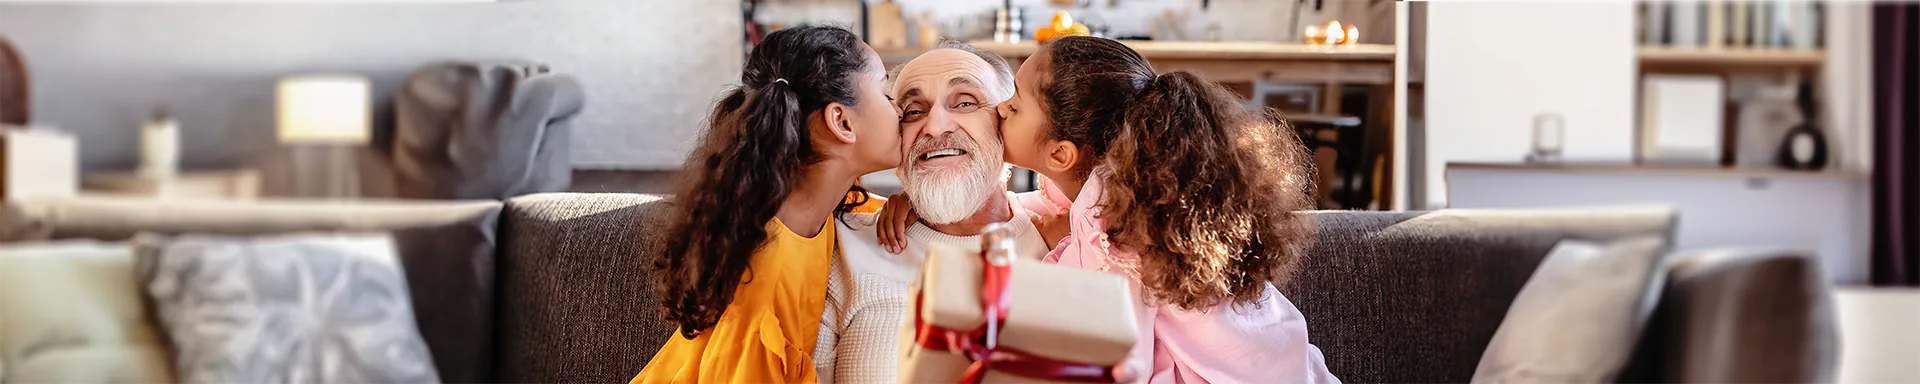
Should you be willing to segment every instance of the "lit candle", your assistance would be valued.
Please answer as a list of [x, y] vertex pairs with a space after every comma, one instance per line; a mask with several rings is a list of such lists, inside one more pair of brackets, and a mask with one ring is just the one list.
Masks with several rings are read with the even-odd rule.
[[1325, 43], [1328, 44], [1335, 44], [1345, 42], [1345, 34], [1339, 22], [1337, 20], [1329, 22], [1326, 28]]
[[1349, 45], [1358, 43], [1359, 38], [1358, 36], [1359, 32], [1356, 25], [1347, 25], [1345, 32], [1345, 37], [1342, 43]]
[[1308, 44], [1325, 44], [1324, 35], [1322, 34], [1323, 30], [1318, 27], [1306, 27], [1303, 33], [1304, 42]]

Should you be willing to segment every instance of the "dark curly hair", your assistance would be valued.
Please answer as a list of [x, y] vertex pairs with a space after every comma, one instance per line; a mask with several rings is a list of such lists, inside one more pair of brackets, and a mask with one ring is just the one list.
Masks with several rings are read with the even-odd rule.
[[[655, 261], [657, 285], [668, 320], [678, 323], [682, 337], [693, 338], [716, 322], [733, 299], [737, 286], [750, 281], [749, 260], [767, 238], [766, 226], [792, 191], [805, 167], [825, 160], [825, 154], [816, 150], [808, 131], [807, 118], [831, 103], [858, 104], [853, 76], [869, 68], [865, 48], [857, 35], [837, 27], [799, 27], [771, 33], [748, 55], [742, 72], [741, 85], [728, 91], [715, 107], [701, 141], [685, 163], [663, 253]], [[865, 202], [865, 192], [857, 185], [834, 213], [842, 213]]]
[[1266, 281], [1282, 285], [1311, 238], [1310, 218], [1296, 211], [1312, 209], [1308, 154], [1291, 127], [1275, 113], [1248, 110], [1230, 90], [1182, 70], [1157, 76], [1143, 56], [1115, 40], [1077, 36], [1062, 38], [1043, 47], [1042, 105], [1050, 117], [1049, 139], [1071, 141], [1091, 155], [1076, 170], [1086, 176], [1105, 178], [1101, 218], [1109, 225], [1108, 235], [1117, 243], [1139, 254], [1136, 273], [1151, 299], [1190, 310], [1211, 308], [1223, 303], [1245, 304], [1259, 301]]

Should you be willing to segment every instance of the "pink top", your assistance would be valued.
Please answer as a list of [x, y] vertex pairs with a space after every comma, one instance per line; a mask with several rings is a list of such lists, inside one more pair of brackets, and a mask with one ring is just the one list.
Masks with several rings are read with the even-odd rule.
[[1126, 363], [1134, 373], [1149, 372], [1139, 378], [1145, 383], [1339, 383], [1338, 379], [1327, 371], [1321, 352], [1309, 342], [1304, 316], [1269, 283], [1259, 305], [1235, 306], [1227, 304], [1205, 311], [1186, 311], [1172, 305], [1147, 306], [1136, 276], [1125, 270], [1130, 263], [1108, 263], [1112, 260], [1131, 260], [1139, 256], [1115, 247], [1108, 241], [1104, 221], [1097, 219], [1102, 180], [1093, 175], [1083, 187], [1076, 201], [1066, 200], [1064, 194], [1051, 190], [1042, 193], [1052, 204], [1069, 206], [1071, 233], [1047, 255], [1046, 261], [1093, 270], [1127, 274], [1134, 277], [1132, 282], [1141, 337]]

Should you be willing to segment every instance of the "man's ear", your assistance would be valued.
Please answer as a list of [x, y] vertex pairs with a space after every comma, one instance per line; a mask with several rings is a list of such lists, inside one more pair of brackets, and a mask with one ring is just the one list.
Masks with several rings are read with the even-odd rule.
[[1049, 147], [1044, 161], [1044, 165], [1048, 171], [1056, 173], [1065, 173], [1071, 171], [1082, 160], [1080, 150], [1075, 143], [1064, 140], [1056, 140], [1045, 145]]
[[856, 142], [857, 138], [851, 125], [852, 112], [850, 107], [837, 102], [828, 104], [822, 112], [828, 130], [832, 136], [845, 143], [851, 144]]

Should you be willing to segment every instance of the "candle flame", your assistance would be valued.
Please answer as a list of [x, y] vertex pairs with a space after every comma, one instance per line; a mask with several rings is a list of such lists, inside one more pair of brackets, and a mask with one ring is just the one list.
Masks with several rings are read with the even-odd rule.
[[1332, 44], [1341, 43], [1345, 41], [1346, 37], [1345, 31], [1341, 27], [1340, 23], [1337, 20], [1329, 22], [1326, 28], [1325, 43]]
[[1358, 43], [1359, 37], [1358, 38], [1359, 32], [1356, 25], [1347, 25], [1345, 32], [1345, 39], [1341, 42], [1344, 44], [1354, 44]]

